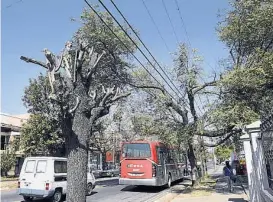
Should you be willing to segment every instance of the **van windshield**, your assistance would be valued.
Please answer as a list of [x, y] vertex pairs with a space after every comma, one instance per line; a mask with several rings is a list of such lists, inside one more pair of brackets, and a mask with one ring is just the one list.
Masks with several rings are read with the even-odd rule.
[[147, 158], [151, 156], [151, 154], [150, 145], [147, 143], [131, 143], [129, 144], [124, 144], [123, 149], [123, 157], [127, 157], [142, 158]]

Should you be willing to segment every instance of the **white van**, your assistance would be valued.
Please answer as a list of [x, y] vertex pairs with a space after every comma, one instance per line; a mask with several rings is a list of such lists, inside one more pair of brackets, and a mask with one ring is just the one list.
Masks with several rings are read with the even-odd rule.
[[[49, 198], [51, 201], [56, 202], [62, 201], [62, 196], [66, 194], [67, 180], [66, 182], [67, 172], [67, 159], [58, 157], [27, 157], [24, 162], [21, 170], [19, 179], [18, 184], [18, 194], [23, 196], [25, 201], [30, 201], [36, 198]], [[95, 178], [90, 168], [87, 175], [87, 195], [91, 195], [92, 191], [95, 187]]]

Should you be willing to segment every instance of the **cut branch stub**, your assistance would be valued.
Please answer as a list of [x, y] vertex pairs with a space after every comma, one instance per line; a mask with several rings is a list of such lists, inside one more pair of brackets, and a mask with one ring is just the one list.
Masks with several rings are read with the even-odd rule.
[[38, 61], [34, 59], [23, 56], [21, 56], [20, 59], [28, 63], [31, 63], [36, 64], [45, 68], [48, 69], [48, 65], [47, 67], [46, 63], [39, 61]]
[[94, 100], [96, 100], [97, 96], [97, 90], [93, 90], [95, 91], [90, 91], [88, 95], [90, 96], [88, 97], [90, 97]]
[[93, 51], [94, 48], [92, 47], [89, 53], [89, 57], [88, 62], [90, 67], [89, 68], [88, 75], [87, 73], [87, 78], [91, 78], [90, 77], [96, 70], [98, 62], [99, 62], [102, 57], [106, 52], [104, 51], [99, 55]]
[[71, 109], [69, 111], [70, 114], [74, 113], [75, 111], [78, 107], [80, 103], [80, 100], [78, 96], [76, 99], [76, 103], [74, 107]]

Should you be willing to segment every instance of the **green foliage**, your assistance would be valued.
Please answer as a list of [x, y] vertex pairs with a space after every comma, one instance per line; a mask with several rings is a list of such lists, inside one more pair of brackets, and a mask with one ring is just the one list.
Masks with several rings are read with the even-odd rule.
[[9, 148], [1, 153], [1, 164], [0, 162], [1, 168], [1, 174], [7, 175], [7, 172], [11, 170], [11, 168], [15, 165], [16, 157], [15, 153], [15, 149], [12, 144]]
[[46, 155], [55, 156], [64, 156], [64, 139], [59, 130], [59, 127], [57, 122], [43, 115], [39, 114], [33, 114], [23, 126], [21, 132], [21, 146], [25, 154], [29, 156], [34, 155], [41, 155], [48, 156]]
[[38, 113], [47, 114], [47, 115], [52, 112], [51, 108], [50, 99], [48, 99], [51, 90], [50, 87], [48, 77], [41, 74], [35, 79], [30, 79], [29, 82], [29, 86], [25, 88], [24, 95], [22, 99], [23, 102], [29, 113]]
[[[121, 28], [116, 25], [110, 15], [105, 12], [100, 12], [100, 14], [106, 23], [129, 49], [129, 52], [127, 49], [101, 21], [96, 15], [95, 13], [89, 10], [84, 10], [81, 16], [80, 23], [81, 21], [82, 27], [75, 33], [75, 42], [79, 39], [84, 39], [93, 46], [95, 51], [99, 53], [103, 51], [107, 51], [103, 58], [98, 65], [99, 68], [97, 70], [96, 77], [93, 78], [92, 83], [95, 85], [99, 85], [103, 84], [106, 86], [113, 85], [117, 86], [122, 87], [126, 84], [131, 80], [131, 76], [127, 71], [134, 67], [130, 62], [131, 56], [130, 52], [133, 52], [137, 49], [134, 45], [122, 30]], [[125, 30], [130, 34], [130, 30], [124, 25]]]
[[181, 85], [179, 86], [183, 87], [187, 87], [191, 88], [200, 84], [198, 82], [198, 77], [200, 76], [202, 72], [201, 65], [202, 59], [198, 54], [197, 50], [193, 49], [194, 50], [190, 50], [185, 44], [180, 44], [178, 48], [178, 51], [173, 55], [175, 55], [174, 64], [175, 62], [175, 67], [174, 72], [175, 70], [177, 80], [179, 81]]
[[222, 128], [226, 128], [230, 126], [242, 127], [255, 121], [259, 118], [259, 116], [245, 104], [241, 102], [235, 102], [233, 103], [222, 103], [218, 105], [212, 110], [209, 113], [210, 118], [209, 122], [214, 123], [214, 126], [220, 129]]
[[222, 163], [225, 160], [229, 159], [231, 154], [233, 150], [233, 149], [234, 148], [230, 147], [224, 145], [222, 146], [217, 146], [215, 149], [215, 154], [218, 160], [219, 159]]
[[[241, 0], [239, 1], [232, 1], [231, 6], [232, 6], [232, 10], [228, 12], [227, 17], [220, 23], [219, 30], [220, 39], [227, 44], [230, 49], [234, 50], [234, 57], [238, 59], [237, 64], [241, 64], [249, 58], [247, 58], [250, 54], [253, 56], [258, 49], [265, 51], [272, 48], [273, 24], [273, 1], [271, 0], [259, 1], [261, 0]], [[248, 59], [252, 60], [252, 58]]]
[[273, 42], [272, 38], [273, 32], [273, 1], [271, 0], [262, 1], [254, 0], [244, 0], [240, 1], [232, 1], [232, 9], [222, 23], [220, 23], [219, 30], [220, 39], [230, 48], [231, 57], [233, 61], [232, 67], [226, 72], [220, 85], [222, 89], [224, 102], [235, 103], [239, 103], [240, 106], [245, 106], [254, 111], [252, 112], [260, 115], [261, 111], [271, 105], [267, 100], [272, 100], [273, 58]]

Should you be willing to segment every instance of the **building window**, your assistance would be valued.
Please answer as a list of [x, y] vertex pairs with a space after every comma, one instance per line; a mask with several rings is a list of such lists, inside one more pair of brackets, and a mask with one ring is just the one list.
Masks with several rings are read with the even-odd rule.
[[1, 135], [1, 150], [6, 150], [8, 145], [10, 136], [6, 135]]
[[1, 136], [1, 150], [5, 150], [5, 136]]

